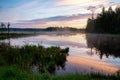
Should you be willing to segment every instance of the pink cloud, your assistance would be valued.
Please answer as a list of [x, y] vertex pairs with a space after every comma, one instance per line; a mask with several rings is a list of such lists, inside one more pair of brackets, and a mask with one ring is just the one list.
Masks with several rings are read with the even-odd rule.
[[[71, 24], [69, 22], [73, 21], [73, 22], [77, 20], [80, 20], [89, 18], [91, 15], [92, 14], [77, 14], [75, 15], [74, 13], [73, 15], [67, 16], [58, 16], [45, 18], [39, 19], [29, 20], [25, 20], [18, 22], [20, 23], [13, 24], [13, 27], [33, 27], [42, 26], [42, 27], [47, 25], [48, 24], [50, 25], [51, 22], [51, 24], [54, 23], [54, 25], [60, 23], [64, 23], [62, 24], [67, 23]], [[48, 27], [49, 26], [47, 26], [47, 27]]]

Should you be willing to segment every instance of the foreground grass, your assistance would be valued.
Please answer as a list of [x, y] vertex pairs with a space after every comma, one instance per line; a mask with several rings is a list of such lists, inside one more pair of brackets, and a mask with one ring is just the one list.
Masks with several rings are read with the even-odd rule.
[[8, 33], [10, 34], [6, 33], [0, 33], [0, 39], [1, 39], [14, 38], [20, 37], [34, 35], [32, 34], [20, 33]]
[[120, 80], [120, 75], [119, 74], [117, 75], [107, 75], [107, 76], [99, 74], [89, 74], [83, 75], [79, 74], [75, 74], [61, 75], [57, 75], [43, 74], [35, 74], [29, 71], [24, 70], [16, 66], [6, 66], [8, 67], [3, 66], [5, 67], [0, 67], [0, 80]]

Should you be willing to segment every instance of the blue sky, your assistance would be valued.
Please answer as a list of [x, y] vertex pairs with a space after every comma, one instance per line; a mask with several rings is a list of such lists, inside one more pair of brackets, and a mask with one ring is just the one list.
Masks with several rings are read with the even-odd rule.
[[81, 28], [85, 27], [87, 18], [91, 17], [91, 11], [87, 9], [90, 8], [94, 7], [95, 8], [95, 12], [98, 13], [100, 12], [102, 6], [105, 6], [107, 9], [109, 6], [113, 6], [113, 8], [117, 5], [119, 5], [120, 4], [120, 0], [0, 0], [0, 22], [11, 22], [12, 26], [10, 27], [28, 28], [40, 28], [52, 26], [67, 26]]

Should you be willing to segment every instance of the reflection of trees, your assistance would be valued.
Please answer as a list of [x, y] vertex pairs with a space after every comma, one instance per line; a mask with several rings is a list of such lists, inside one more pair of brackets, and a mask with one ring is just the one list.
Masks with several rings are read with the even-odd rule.
[[91, 47], [91, 52], [93, 48], [94, 49], [95, 47], [96, 53], [99, 53], [101, 60], [104, 55], [107, 57], [112, 56], [116, 57], [120, 57], [119, 50], [120, 52], [120, 37], [115, 37], [106, 35], [102, 35], [98, 34], [100, 35], [92, 34], [86, 34], [87, 44], [90, 49]]

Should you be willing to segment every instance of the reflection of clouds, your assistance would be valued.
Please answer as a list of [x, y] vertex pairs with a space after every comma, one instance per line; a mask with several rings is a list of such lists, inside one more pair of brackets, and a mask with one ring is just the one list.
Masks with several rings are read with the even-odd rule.
[[20, 41], [22, 42], [18, 41], [14, 41], [13, 46], [14, 44], [14, 43], [19, 45], [19, 43], [26, 44], [32, 44], [30, 43], [35, 44], [46, 44], [58, 46], [69, 46], [82, 48], [80, 47], [87, 47], [82, 43], [80, 43], [68, 41], [51, 41], [47, 40], [43, 39], [45, 40], [35, 41], [29, 41], [31, 40], [25, 41]]
[[76, 34], [78, 35], [67, 36], [61, 35], [63, 36], [50, 35], [52, 36], [48, 35], [42, 35], [30, 37], [22, 38], [15, 39], [11, 39], [11, 45], [16, 45], [31, 44], [44, 44], [48, 45], [61, 46], [68, 46], [82, 48], [82, 47], [86, 47], [85, 41], [86, 42], [84, 39], [84, 36], [80, 34], [81, 35]]
[[[89, 59], [76, 57], [71, 56], [73, 57], [68, 57], [68, 62], [74, 63], [74, 64], [78, 65], [82, 65], [94, 68], [96, 72], [98, 72], [96, 71], [103, 72], [101, 71], [108, 73], [114, 73], [119, 70], [117, 67], [115, 67], [111, 64], [103, 62], [99, 62], [95, 60], [92, 60], [88, 58]], [[83, 66], [83, 68], [84, 68], [84, 67]]]
[[79, 47], [86, 47], [83, 43], [79, 43], [70, 41], [52, 41], [48, 43], [59, 46], [68, 46], [77, 47], [81, 48]]

